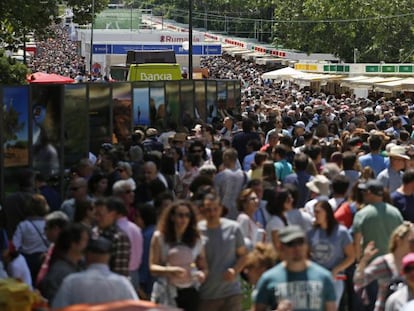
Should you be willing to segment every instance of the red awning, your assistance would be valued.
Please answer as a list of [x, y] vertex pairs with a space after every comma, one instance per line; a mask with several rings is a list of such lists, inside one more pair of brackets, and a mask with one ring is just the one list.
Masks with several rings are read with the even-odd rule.
[[32, 74], [28, 75], [27, 80], [29, 83], [44, 84], [67, 84], [75, 82], [75, 80], [69, 77], [63, 76], [56, 74], [50, 74], [42, 72], [37, 72]]

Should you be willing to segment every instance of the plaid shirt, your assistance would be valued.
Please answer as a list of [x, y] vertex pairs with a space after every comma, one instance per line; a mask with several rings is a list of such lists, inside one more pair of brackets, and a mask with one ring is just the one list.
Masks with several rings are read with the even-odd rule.
[[99, 234], [104, 237], [108, 239], [112, 242], [112, 250], [110, 262], [109, 264], [111, 271], [129, 277], [129, 269], [130, 247], [130, 242], [127, 236], [115, 225], [110, 227], [103, 230], [99, 230]]

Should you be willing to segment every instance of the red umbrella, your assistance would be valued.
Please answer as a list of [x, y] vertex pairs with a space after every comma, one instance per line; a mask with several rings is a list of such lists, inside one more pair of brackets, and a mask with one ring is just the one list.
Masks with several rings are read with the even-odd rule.
[[42, 72], [37, 72], [32, 74], [28, 75], [27, 79], [29, 83], [44, 84], [66, 84], [75, 82], [75, 80], [69, 77], [63, 76], [56, 74], [50, 74]]

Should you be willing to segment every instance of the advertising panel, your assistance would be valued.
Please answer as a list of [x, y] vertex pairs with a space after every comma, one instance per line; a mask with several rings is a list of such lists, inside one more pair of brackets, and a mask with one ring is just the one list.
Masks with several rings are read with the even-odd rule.
[[27, 166], [29, 162], [29, 86], [20, 86], [18, 87], [5, 87], [3, 90], [3, 109], [2, 145], [4, 157], [4, 163], [5, 167], [12, 167]]

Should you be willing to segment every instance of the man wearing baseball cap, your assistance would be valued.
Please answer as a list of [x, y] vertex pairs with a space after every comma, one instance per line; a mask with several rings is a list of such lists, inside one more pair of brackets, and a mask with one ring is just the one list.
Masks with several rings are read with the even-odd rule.
[[280, 302], [285, 301], [290, 301], [293, 306], [293, 310], [323, 310], [327, 311], [336, 310], [335, 295], [334, 287], [331, 275], [329, 271], [307, 259], [308, 247], [304, 231], [298, 226], [292, 225], [284, 228], [279, 231], [279, 237], [281, 244], [281, 254], [283, 254], [284, 260], [273, 268], [263, 274], [258, 283], [254, 297], [254, 311], [275, 310]]
[[354, 241], [357, 261], [362, 255], [362, 251], [370, 241], [374, 241], [376, 246], [379, 250], [376, 256], [385, 255], [388, 251], [388, 241], [394, 229], [400, 225], [403, 221], [403, 217], [398, 209], [392, 205], [383, 201], [384, 189], [382, 182], [376, 179], [371, 179], [364, 183], [359, 183], [358, 189], [363, 192], [363, 198], [366, 205], [363, 209], [359, 210], [355, 215], [353, 223]]
[[401, 267], [402, 271], [401, 272], [405, 280], [405, 284], [400, 287], [391, 295], [390, 295], [386, 301], [385, 307], [385, 311], [413, 310], [414, 309], [403, 309], [407, 304], [410, 300], [411, 302], [414, 298], [414, 253], [410, 253], [403, 257]]

